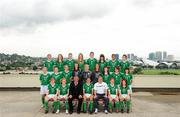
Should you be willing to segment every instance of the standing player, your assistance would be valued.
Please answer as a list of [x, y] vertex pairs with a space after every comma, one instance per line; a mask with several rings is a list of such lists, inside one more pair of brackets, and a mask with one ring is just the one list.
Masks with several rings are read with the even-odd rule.
[[58, 90], [58, 86], [59, 85], [55, 84], [55, 80], [52, 76], [51, 78], [50, 83], [48, 86], [48, 88], [45, 99], [45, 114], [49, 113], [48, 112], [48, 101], [51, 101], [49, 100], [53, 101], [53, 111], [52, 111], [54, 114], [57, 109], [58, 105], [57, 100]]
[[120, 68], [119, 67], [115, 67], [115, 71], [116, 72], [112, 73], [111, 77], [114, 78], [115, 82], [115, 85], [119, 85], [122, 77], [124, 76], [119, 72], [120, 70]]
[[81, 52], [78, 56], [78, 58], [77, 62], [79, 66], [79, 68], [82, 72], [84, 70], [84, 66], [85, 62], [83, 58], [83, 54]]
[[[92, 73], [89, 69], [89, 65], [87, 64], [85, 64], [85, 69], [82, 73], [82, 79], [84, 83], [86, 82], [87, 78], [92, 78]], [[91, 80], [92, 82], [92, 79]]]
[[104, 71], [102, 77], [103, 77], [103, 81], [107, 83], [108, 85], [110, 82], [110, 75], [108, 71], [108, 67], [104, 67]]
[[42, 96], [41, 100], [42, 102], [42, 107], [44, 107], [45, 96], [47, 91], [48, 86], [50, 78], [50, 76], [47, 71], [47, 68], [45, 67], [44, 66], [42, 70], [43, 72], [44, 73], [40, 74], [40, 78], [39, 79], [41, 83], [40, 92], [40, 93]]
[[110, 60], [108, 64], [109, 68], [110, 75], [111, 74], [114, 72], [115, 68], [115, 67], [119, 66], [119, 62], [120, 61], [116, 60], [116, 55], [114, 54], [112, 54], [112, 60]]
[[44, 67], [46, 67], [48, 71], [49, 74], [51, 75], [53, 72], [53, 68], [55, 64], [53, 60], [52, 61], [52, 56], [53, 55], [49, 54], [47, 55], [47, 59], [44, 63]]
[[123, 73], [125, 73], [125, 69], [129, 68], [130, 66], [130, 65], [127, 59], [127, 55], [124, 54], [122, 57], [122, 61], [120, 62], [121, 70], [120, 72]]
[[108, 99], [109, 97], [109, 110], [111, 114], [112, 112], [113, 104], [113, 100], [115, 102], [116, 110], [117, 114], [119, 111], [119, 103], [118, 90], [118, 86], [114, 84], [114, 78], [111, 78], [110, 80], [110, 84], [108, 85], [109, 89], [108, 90], [109, 94]]
[[55, 64], [57, 66], [60, 73], [63, 71], [64, 71], [64, 63], [65, 65], [62, 54], [59, 54], [57, 58], [57, 60]]
[[92, 74], [92, 81], [94, 85], [98, 80], [98, 79], [101, 74], [99, 66], [99, 64], [96, 64], [95, 67], [95, 69], [93, 73]]
[[94, 87], [92, 83], [91, 82], [91, 78], [89, 78], [91, 77], [87, 78], [86, 83], [83, 84], [83, 109], [86, 114], [87, 110], [87, 100], [90, 100], [89, 109], [90, 114], [92, 114], [93, 110], [93, 87]]
[[62, 76], [59, 72], [58, 69], [59, 68], [55, 66], [54, 69], [54, 73], [52, 73], [51, 77], [55, 78], [55, 82], [58, 86], [59, 85], [61, 78], [62, 80]]
[[129, 68], [126, 68], [125, 73], [123, 77], [126, 79], [128, 86], [129, 86], [130, 94], [132, 94], [132, 87], [133, 77], [131, 73], [129, 73]]
[[74, 67], [75, 61], [73, 58], [73, 57], [72, 53], [69, 53], [68, 55], [68, 59], [66, 61], [66, 65], [68, 65], [70, 71], [73, 71]]
[[127, 113], [129, 113], [130, 105], [130, 93], [129, 88], [127, 84], [127, 81], [124, 79], [122, 79], [122, 82], [119, 88], [120, 89], [119, 93], [120, 91], [119, 98], [120, 96], [120, 101], [121, 113], [125, 112], [124, 111], [124, 107], [126, 103], [127, 109]]
[[66, 79], [66, 83], [69, 84], [70, 84], [70, 83], [72, 79], [72, 73], [73, 72], [69, 71], [69, 69], [68, 65], [65, 65], [64, 67], [64, 71], [62, 73], [62, 77]]
[[[64, 78], [62, 78], [62, 84], [59, 85], [59, 94], [58, 98], [61, 102], [61, 100], [65, 101], [66, 114], [68, 114], [68, 100], [69, 90], [69, 86], [70, 85], [66, 84], [66, 79]], [[57, 112], [58, 113], [59, 113], [60, 107], [60, 102], [57, 104], [59, 104], [59, 108]]]
[[102, 53], [100, 56], [99, 63], [100, 68], [100, 72], [103, 73], [104, 69], [104, 67], [108, 66], [107, 65], [107, 61], [106, 63], [105, 57]]
[[94, 52], [90, 52], [90, 57], [87, 61], [87, 63], [89, 66], [90, 71], [93, 72], [95, 68], [95, 66], [97, 62], [97, 61], [94, 57]]

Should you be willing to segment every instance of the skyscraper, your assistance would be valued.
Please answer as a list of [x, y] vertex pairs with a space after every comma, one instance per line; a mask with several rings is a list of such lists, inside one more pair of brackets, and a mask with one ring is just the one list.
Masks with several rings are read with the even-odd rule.
[[163, 60], [167, 59], [167, 52], [165, 50], [163, 53]]
[[154, 52], [150, 52], [152, 53], [149, 53], [149, 60], [155, 60], [156, 58], [156, 56]]
[[163, 60], [162, 59], [162, 52], [161, 51], [157, 51], [156, 54], [156, 59], [159, 61]]

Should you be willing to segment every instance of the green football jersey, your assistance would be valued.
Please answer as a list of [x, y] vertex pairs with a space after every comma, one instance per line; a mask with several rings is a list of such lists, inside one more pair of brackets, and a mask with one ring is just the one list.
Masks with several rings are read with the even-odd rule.
[[108, 86], [110, 94], [115, 95], [116, 95], [116, 92], [118, 88], [117, 85], [113, 85], [109, 84]]
[[107, 83], [108, 85], [110, 82], [110, 78], [111, 78], [110, 74], [105, 74], [101, 77], [103, 77], [103, 81]]
[[129, 87], [126, 87], [120, 86], [120, 93], [123, 94], [128, 94]]
[[53, 87], [50, 83], [48, 86], [49, 95], [50, 94], [56, 94], [58, 87], [57, 83], [56, 85], [55, 83]]
[[56, 84], [60, 84], [60, 80], [62, 79], [62, 75], [59, 73], [55, 74], [57, 73], [54, 73], [50, 76], [54, 78], [55, 78], [55, 82]]
[[69, 90], [69, 85], [67, 83], [64, 87], [62, 84], [59, 85], [60, 95], [67, 95]]
[[122, 74], [120, 73], [116, 74], [118, 73], [112, 73], [111, 77], [114, 78], [115, 84], [115, 85], [119, 85], [120, 83], [121, 77], [122, 79]]
[[107, 66], [107, 62], [106, 61], [102, 62], [104, 61], [100, 62], [99, 63], [100, 71], [102, 74], [104, 70], [104, 66], [105, 68]]
[[56, 61], [55, 64], [58, 68], [59, 72], [60, 72], [64, 71], [64, 67], [65, 63], [64, 61], [58, 62], [60, 61]]
[[108, 64], [108, 65], [110, 68], [109, 67], [109, 72], [114, 72], [115, 68], [115, 67], [119, 66], [119, 61], [117, 60], [110, 60]]
[[80, 70], [82, 70], [83, 72], [84, 68], [85, 61], [84, 60], [82, 61], [77, 62], [79, 66]]
[[66, 65], [68, 65], [70, 71], [73, 71], [74, 69], [75, 60], [73, 59], [67, 59], [66, 61]]
[[90, 94], [92, 94], [92, 90], [94, 86], [92, 85], [94, 84], [89, 83], [91, 84], [84, 83], [83, 86], [83, 91], [84, 89], [85, 93]]
[[124, 73], [125, 73], [125, 69], [129, 68], [130, 67], [130, 63], [127, 61], [122, 61], [120, 62], [121, 72]]
[[50, 74], [42, 74], [44, 73], [40, 74], [40, 78], [39, 79], [41, 83], [41, 85], [48, 85], [50, 80]]
[[53, 68], [55, 64], [53, 60], [49, 61], [47, 59], [44, 63], [44, 67], [46, 67], [48, 71], [49, 72], [53, 72]]
[[88, 60], [87, 58], [87, 63], [89, 66], [90, 71], [94, 71], [95, 67], [96, 63], [97, 65], [97, 60], [94, 58], [89, 58]]
[[63, 71], [62, 74], [62, 78], [65, 78], [66, 79], [66, 83], [69, 84], [71, 80], [72, 76], [72, 72], [70, 71], [67, 72]]
[[130, 85], [131, 85], [132, 77], [133, 79], [132, 74], [124, 74], [123, 77], [124, 78], [127, 80], [127, 84]]

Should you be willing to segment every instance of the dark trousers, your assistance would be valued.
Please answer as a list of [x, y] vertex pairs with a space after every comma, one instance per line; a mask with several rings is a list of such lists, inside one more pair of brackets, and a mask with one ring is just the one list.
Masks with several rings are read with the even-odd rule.
[[81, 98], [80, 100], [79, 97], [77, 97], [73, 96], [73, 97], [68, 99], [69, 107], [69, 111], [73, 111], [73, 106], [72, 101], [75, 99], [79, 100], [78, 101], [77, 113], [78, 112], [82, 111], [81, 110], [81, 107], [83, 99]]
[[97, 97], [94, 99], [94, 107], [97, 108], [98, 108], [98, 103], [99, 99], [103, 99], [103, 103], [105, 104], [104, 109], [104, 110], [108, 110], [108, 105], [109, 101], [108, 97], [105, 97], [105, 94], [96, 94]]

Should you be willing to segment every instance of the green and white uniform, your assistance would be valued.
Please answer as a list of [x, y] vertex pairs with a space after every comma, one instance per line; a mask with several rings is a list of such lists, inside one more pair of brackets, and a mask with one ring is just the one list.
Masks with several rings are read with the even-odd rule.
[[67, 65], [68, 65], [70, 71], [73, 71], [74, 69], [75, 60], [73, 59], [67, 59], [65, 63]]
[[87, 63], [89, 66], [89, 70], [93, 72], [95, 68], [96, 63], [97, 65], [97, 60], [94, 58], [89, 58], [88, 60], [87, 58]]
[[63, 71], [62, 74], [62, 78], [65, 78], [66, 80], [66, 84], [70, 84], [72, 76], [72, 72], [71, 71], [65, 72], [67, 71]]
[[[120, 106], [122, 110], [124, 107], [125, 104], [129, 110], [130, 106], [130, 98], [128, 94], [129, 92], [129, 87], [128, 86], [126, 87], [120, 86], [119, 90], [120, 88]], [[127, 97], [127, 101], [124, 102], [124, 98], [125, 100]]]
[[47, 87], [49, 83], [50, 78], [50, 74], [46, 73], [48, 74], [41, 73], [43, 74], [40, 74], [40, 78], [39, 79], [41, 84], [40, 93], [41, 94], [46, 94], [47, 90], [48, 87]]
[[132, 74], [128, 73], [130, 74], [124, 74], [124, 76], [123, 76], [127, 81], [128, 87], [129, 85], [130, 93], [132, 93], [132, 85], [131, 85], [133, 77]]
[[85, 61], [83, 60], [84, 61], [79, 61], [77, 62], [81, 71], [84, 71], [84, 67]]
[[[113, 84], [109, 84], [108, 87], [109, 92], [111, 97], [113, 98], [111, 99], [116, 99], [117, 94], [116, 96], [116, 94], [118, 89], [117, 85]], [[113, 107], [113, 102], [109, 102], [109, 109], [112, 109]], [[119, 107], [119, 101], [116, 101], [115, 104], [117, 110]]]
[[59, 72], [60, 72], [64, 71], [64, 67], [65, 63], [64, 61], [56, 61], [55, 64], [58, 68]]
[[120, 61], [120, 63], [121, 71], [119, 72], [125, 73], [125, 69], [129, 68], [130, 66], [130, 65], [129, 61], [125, 60], [127, 61]]
[[55, 83], [59, 85], [61, 81], [62, 77], [63, 76], [59, 73], [54, 73], [50, 76], [54, 78], [55, 78]]
[[111, 77], [114, 78], [115, 82], [115, 85], [119, 85], [120, 83], [121, 78], [122, 80], [122, 74], [120, 73], [112, 73]]
[[[69, 85], [67, 84], [63, 86], [62, 84], [60, 85], [59, 86], [60, 94], [58, 98], [61, 99], [65, 99], [65, 105], [67, 111], [68, 109], [68, 99]], [[60, 109], [60, 102], [58, 103], [59, 105], [59, 111]]]
[[100, 71], [102, 74], [104, 70], [105, 69], [103, 68], [107, 66], [107, 62], [105, 61], [100, 61], [99, 63]]
[[110, 81], [111, 75], [109, 74], [105, 74], [101, 77], [103, 77], [103, 82], [104, 82], [108, 84], [110, 83]]
[[119, 66], [119, 61], [117, 60], [110, 60], [108, 63], [109, 68], [110, 66], [109, 71], [110, 73], [114, 72], [115, 68], [115, 67]]
[[[91, 94], [92, 96], [93, 87], [94, 87], [92, 83], [89, 84], [85, 83], [83, 85], [83, 89], [85, 93], [85, 96], [88, 98], [90, 98]], [[93, 102], [94, 101], [90, 100], [89, 109], [91, 113], [93, 110]], [[87, 103], [84, 99], [83, 104], [83, 109], [85, 113], [87, 109]]]
[[56, 63], [52, 60], [48, 61], [50, 60], [46, 60], [44, 63], [44, 67], [46, 67], [49, 73], [52, 73], [53, 72], [53, 68], [55, 64]]

